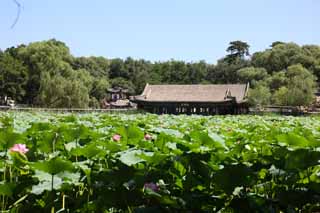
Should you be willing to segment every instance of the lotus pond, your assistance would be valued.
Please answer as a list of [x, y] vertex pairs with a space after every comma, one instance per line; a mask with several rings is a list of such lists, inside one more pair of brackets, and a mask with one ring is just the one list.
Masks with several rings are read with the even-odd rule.
[[5, 212], [160, 212], [311, 212], [320, 211], [320, 117], [244, 116], [216, 116], [212, 117], [139, 114], [132, 115], [24, 113], [0, 113], [0, 211]]

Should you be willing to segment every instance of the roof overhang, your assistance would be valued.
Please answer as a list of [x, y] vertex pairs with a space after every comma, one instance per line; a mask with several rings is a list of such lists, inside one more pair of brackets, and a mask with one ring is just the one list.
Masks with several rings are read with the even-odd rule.
[[[186, 104], [184, 103], [201, 104], [206, 104], [204, 103], [213, 104], [231, 103], [235, 103], [234, 102], [238, 104], [238, 102], [236, 102], [232, 99], [223, 100], [219, 101], [197, 101], [177, 100], [179, 101], [172, 100], [160, 101], [162, 100], [157, 101], [153, 100], [141, 99], [136, 99], [132, 98], [134, 99], [129, 100], [134, 103], [159, 103], [163, 104], [168, 103], [172, 104], [173, 103]], [[243, 102], [239, 102], [239, 103], [243, 103], [247, 101], [241, 101]]]

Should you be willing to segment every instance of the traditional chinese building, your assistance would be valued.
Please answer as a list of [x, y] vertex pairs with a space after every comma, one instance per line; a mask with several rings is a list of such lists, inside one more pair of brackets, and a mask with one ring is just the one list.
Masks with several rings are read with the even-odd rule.
[[109, 102], [110, 101], [114, 102], [118, 100], [123, 100], [128, 98], [128, 91], [129, 90], [118, 87], [114, 87], [116, 88], [110, 88], [107, 90], [108, 94], [107, 98]]
[[128, 91], [129, 90], [118, 87], [114, 88], [111, 88], [107, 90], [108, 94], [106, 99], [104, 99], [102, 104], [103, 108], [126, 108], [131, 107], [130, 102], [128, 99]]
[[131, 101], [137, 104], [137, 108], [151, 113], [164, 114], [200, 114], [204, 115], [227, 114], [239, 114], [248, 113], [247, 93], [248, 95], [249, 84], [236, 84], [206, 85], [151, 85], [147, 84], [144, 89], [141, 95], [131, 97]]

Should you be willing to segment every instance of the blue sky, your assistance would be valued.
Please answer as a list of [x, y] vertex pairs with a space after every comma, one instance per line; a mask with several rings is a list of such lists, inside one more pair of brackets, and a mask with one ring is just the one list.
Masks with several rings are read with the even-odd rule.
[[65, 42], [70, 47], [72, 55], [79, 56], [103, 56], [109, 58], [125, 58], [129, 56], [137, 59], [142, 58], [153, 61], [161, 61], [173, 59], [189, 61], [205, 60], [210, 63], [214, 63], [220, 58], [226, 55], [225, 51], [230, 41], [237, 40], [242, 40], [249, 43], [251, 52], [267, 49], [273, 41], [295, 42], [299, 44], [320, 44], [320, 1], [316, 0], [191, 0], [113, 0], [19, 0], [23, 6], [19, 21], [14, 29], [9, 29], [16, 16], [16, 7], [12, 0], [0, 0], [0, 50], [15, 45], [54, 38]]

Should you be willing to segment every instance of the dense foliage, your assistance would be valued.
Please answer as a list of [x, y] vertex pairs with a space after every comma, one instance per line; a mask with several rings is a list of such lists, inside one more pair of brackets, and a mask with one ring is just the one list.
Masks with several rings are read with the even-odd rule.
[[[316, 86], [316, 79], [320, 79], [320, 47], [316, 45], [306, 45], [302, 46], [292, 43], [274, 42], [269, 49], [249, 55], [249, 46], [246, 42], [238, 41], [231, 41], [227, 49], [228, 54], [219, 60], [216, 65], [207, 63], [203, 61], [195, 62], [187, 62], [174, 60], [162, 62], [152, 62], [144, 60], [135, 60], [131, 58], [124, 59], [108, 59], [101, 57], [75, 57], [71, 55], [68, 47], [62, 42], [53, 39], [46, 41], [36, 42], [9, 48], [0, 53], [0, 96], [8, 95], [20, 103], [48, 107], [99, 107], [99, 101], [105, 96], [107, 87], [120, 86], [129, 89], [130, 94], [139, 94], [143, 89], [146, 83], [161, 84], [201, 84], [212, 83], [216, 84], [231, 83], [250, 83], [252, 90], [252, 104], [308, 105], [313, 100], [313, 96]], [[264, 98], [261, 92], [265, 92], [270, 95]], [[304, 80], [299, 83], [299, 79]]]
[[232, 212], [297, 212], [301, 210], [307, 212], [316, 212], [320, 210], [320, 121], [319, 117], [233, 116], [221, 117], [184, 116], [128, 115], [87, 114], [80, 115], [64, 114], [59, 115], [22, 113], [16, 114], [2, 113], [0, 125], [0, 209], [4, 212], [54, 212], [58, 211], [79, 212]]

